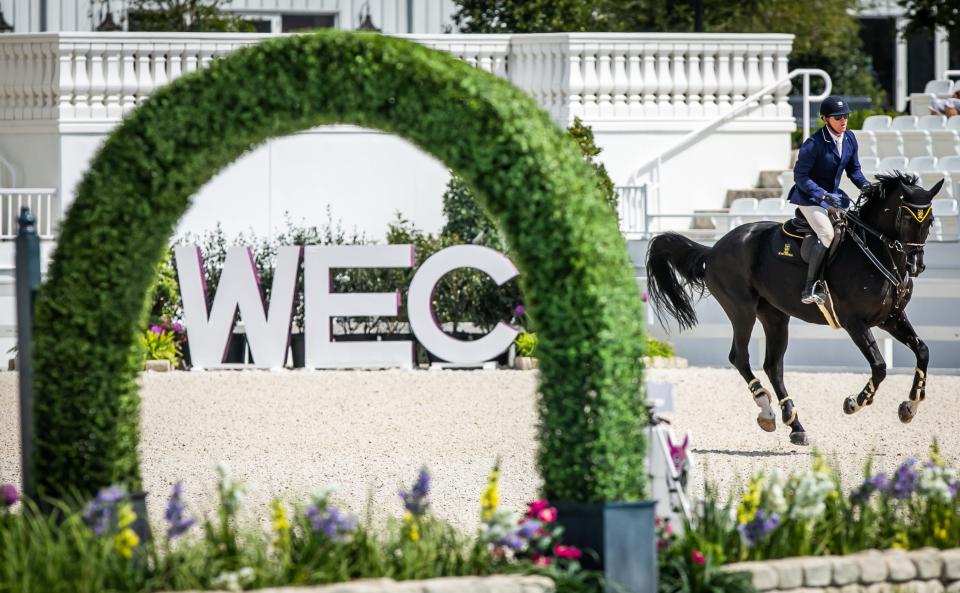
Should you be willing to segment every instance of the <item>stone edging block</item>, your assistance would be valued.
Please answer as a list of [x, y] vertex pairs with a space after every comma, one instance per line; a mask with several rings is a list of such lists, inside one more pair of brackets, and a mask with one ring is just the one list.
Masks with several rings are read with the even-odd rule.
[[[483, 577], [446, 577], [414, 581], [395, 581], [387, 578], [361, 580], [318, 586], [259, 589], [256, 593], [554, 593], [555, 589], [554, 581], [546, 577], [538, 576], [495, 575]], [[208, 591], [181, 592], [182, 593], [221, 593]]]

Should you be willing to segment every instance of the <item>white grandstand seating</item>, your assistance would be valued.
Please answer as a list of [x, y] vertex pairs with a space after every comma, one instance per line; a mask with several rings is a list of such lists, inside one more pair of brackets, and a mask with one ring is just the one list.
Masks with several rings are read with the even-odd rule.
[[883, 158], [893, 156], [903, 156], [903, 143], [901, 135], [901, 130], [915, 128], [916, 120], [915, 116], [898, 116], [891, 123], [888, 129], [879, 129], [872, 131], [875, 140], [876, 150], [876, 156]]
[[926, 83], [924, 93], [938, 95], [949, 95], [954, 85], [953, 81], [949, 80], [931, 80]]
[[932, 236], [939, 240], [956, 240], [960, 239], [960, 210], [956, 199], [935, 199], [933, 203], [933, 212], [934, 220], [931, 232]]
[[892, 156], [890, 157], [882, 158], [879, 163], [877, 172], [890, 173], [896, 171], [904, 171], [907, 169], [908, 159], [902, 156]]
[[926, 130], [930, 137], [930, 143], [932, 155], [939, 157], [950, 155], [960, 154], [960, 135], [954, 130], [946, 129], [947, 120], [945, 116], [933, 115], [921, 116], [917, 128]]
[[951, 130], [960, 131], [960, 116], [953, 116], [948, 119], [947, 123], [946, 128]]
[[952, 155], [941, 158], [938, 162], [938, 169], [950, 177], [936, 197], [939, 198], [955, 198], [960, 199], [960, 188], [957, 187], [960, 182], [960, 156], [956, 155]]
[[860, 156], [877, 156], [877, 150], [875, 132], [889, 129], [892, 121], [891, 117], [883, 115], [868, 116], [864, 122], [861, 130], [852, 130], [857, 140]]
[[782, 189], [780, 199], [786, 200], [792, 187], [794, 184], [794, 177], [792, 171], [788, 171], [778, 174], [778, 181]]
[[[929, 188], [943, 179], [945, 187], [951, 186], [949, 174], [939, 169], [938, 163], [936, 157], [925, 156], [912, 158], [907, 167], [910, 172], [919, 176], [919, 184], [925, 188]], [[947, 198], [949, 192], [941, 190], [940, 195]]]
[[860, 160], [862, 172], [866, 175], [874, 173], [878, 170], [879, 166], [879, 159], [876, 157], [861, 157]]
[[[900, 131], [903, 154], [909, 158], [921, 156], [932, 156], [931, 135], [927, 130], [920, 128], [918, 120], [915, 116], [900, 116], [894, 120], [894, 127]], [[901, 120], [902, 123], [898, 128], [896, 120]]]
[[758, 203], [757, 198], [739, 198], [734, 199], [726, 213], [720, 213], [714, 214], [711, 218], [717, 236], [723, 235], [730, 230], [747, 222], [752, 222], [756, 220], [755, 215]]

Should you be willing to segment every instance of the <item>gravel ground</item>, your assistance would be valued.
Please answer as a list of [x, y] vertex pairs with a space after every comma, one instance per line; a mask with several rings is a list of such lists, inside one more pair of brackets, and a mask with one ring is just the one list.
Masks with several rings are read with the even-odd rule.
[[[215, 465], [223, 462], [247, 486], [246, 509], [260, 518], [268, 516], [267, 504], [273, 496], [297, 502], [326, 486], [337, 486], [337, 498], [361, 516], [372, 499], [375, 520], [399, 514], [398, 485], [412, 482], [420, 465], [427, 464], [434, 476], [433, 490], [434, 512], [467, 529], [477, 522], [478, 501], [486, 476], [498, 455], [502, 458], [502, 504], [517, 509], [535, 496], [540, 483], [536, 473], [534, 445], [536, 372], [507, 371], [382, 371], [248, 372], [150, 373], [143, 376], [142, 466], [153, 522], [161, 521], [164, 499], [173, 481], [184, 480], [189, 506], [198, 513], [208, 512], [214, 504]], [[787, 373], [786, 381], [814, 447], [798, 448], [789, 443], [787, 429], [764, 434], [754, 422], [758, 411], [740, 377], [731, 369], [650, 370], [648, 379], [675, 384], [676, 410], [668, 415], [677, 431], [691, 430], [701, 474], [727, 490], [759, 470], [777, 467], [787, 471], [806, 468], [813, 448], [835, 456], [844, 475], [855, 479], [872, 451], [878, 468], [890, 470], [908, 455], [924, 455], [932, 439], [937, 438], [948, 461], [960, 466], [960, 376], [932, 376], [929, 381], [927, 401], [911, 425], [900, 424], [896, 408], [909, 391], [911, 376], [890, 376], [880, 389], [874, 405], [849, 418], [841, 412], [842, 399], [862, 387], [867, 375], [826, 373]], [[0, 372], [0, 483], [19, 481], [18, 418], [15, 374]]]

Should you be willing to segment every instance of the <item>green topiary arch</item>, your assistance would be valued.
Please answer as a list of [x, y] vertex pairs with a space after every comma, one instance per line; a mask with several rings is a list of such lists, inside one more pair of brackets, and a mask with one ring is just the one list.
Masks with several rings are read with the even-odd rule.
[[530, 311], [539, 324], [541, 376], [539, 465], [547, 497], [570, 501], [637, 500], [644, 496], [646, 483], [641, 384], [642, 312], [624, 242], [574, 142], [528, 97], [508, 83], [441, 52], [383, 35], [333, 31], [274, 39], [236, 52], [157, 91], [113, 132], [96, 155], [64, 223], [55, 255], [36, 305], [36, 436], [34, 462], [38, 495], [63, 496], [74, 488], [88, 493], [113, 482], [140, 488], [137, 448], [139, 435], [138, 338], [146, 313], [146, 295], [166, 243], [193, 195], [214, 175], [263, 141], [324, 124], [348, 123], [396, 134], [414, 143], [464, 177], [500, 225], [514, 249]]

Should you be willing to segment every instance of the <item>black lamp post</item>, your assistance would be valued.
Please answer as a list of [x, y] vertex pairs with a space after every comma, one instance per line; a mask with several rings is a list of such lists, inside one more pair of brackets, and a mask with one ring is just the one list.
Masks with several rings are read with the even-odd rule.
[[8, 23], [6, 21], [3, 14], [2, 8], [2, 4], [0, 4], [0, 34], [6, 33], [10, 33], [14, 32], [14, 27]]
[[366, 14], [361, 14], [361, 19], [357, 30], [368, 31], [381, 32], [381, 29], [377, 28], [373, 23], [371, 15], [369, 2], [365, 2], [364, 6], [366, 10]]
[[106, 3], [106, 14], [104, 18], [102, 8], [101, 10], [101, 22], [96, 26], [96, 31], [101, 32], [107, 32], [120, 31], [121, 27], [115, 22], [112, 13], [109, 2]]

